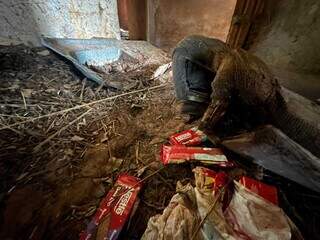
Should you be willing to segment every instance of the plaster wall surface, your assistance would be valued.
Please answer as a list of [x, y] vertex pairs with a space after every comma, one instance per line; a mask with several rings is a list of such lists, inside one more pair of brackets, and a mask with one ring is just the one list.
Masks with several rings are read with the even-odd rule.
[[5, 37], [35, 45], [39, 45], [39, 36], [43, 35], [51, 37], [72, 38], [82, 38], [103, 37], [120, 38], [120, 33], [117, 6], [117, 0], [92, 0], [88, 1], [78, 0], [47, 0], [43, 1], [39, 0], [0, 0], [0, 37]]
[[295, 71], [310, 73], [320, 73], [320, 16], [320, 0], [294, 0], [282, 0], [277, 2], [276, 5], [272, 11], [270, 21], [258, 32], [260, 32], [250, 49], [253, 53], [260, 57], [269, 64], [284, 69]]
[[178, 42], [186, 36], [194, 34], [206, 35], [206, 36], [218, 38], [225, 41], [228, 33], [236, 2], [236, 0], [185, 0], [148, 0], [148, 40], [155, 45], [164, 49], [169, 50], [173, 48]]

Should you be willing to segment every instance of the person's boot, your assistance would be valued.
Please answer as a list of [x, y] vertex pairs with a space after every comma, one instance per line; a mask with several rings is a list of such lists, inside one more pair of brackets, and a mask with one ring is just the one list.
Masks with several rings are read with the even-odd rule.
[[206, 109], [208, 105], [207, 103], [203, 103], [192, 101], [187, 100], [182, 102], [181, 101], [180, 111], [184, 120], [185, 123], [191, 123], [201, 118], [206, 110]]

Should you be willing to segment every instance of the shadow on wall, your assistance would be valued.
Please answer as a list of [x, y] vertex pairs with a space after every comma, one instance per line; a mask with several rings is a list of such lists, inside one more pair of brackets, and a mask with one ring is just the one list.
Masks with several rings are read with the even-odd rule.
[[70, 38], [90, 38], [94, 37], [115, 38], [120, 39], [120, 33], [116, 0], [96, 0], [86, 1], [76, 0], [72, 1], [66, 0], [50, 0], [46, 1], [28, 0], [7, 0], [0, 2], [0, 36], [15, 39], [34, 45], [40, 45], [39, 36], [42, 35], [53, 37]]
[[257, 37], [250, 48], [255, 54], [263, 59], [269, 64], [292, 71], [297, 71], [307, 73], [320, 74], [320, 43], [319, 39], [320, 33], [320, 0], [310, 0], [306, 1], [300, 0], [295, 1], [287, 0], [277, 1], [273, 5], [273, 9], [271, 13], [271, 18], [269, 21], [265, 21], [259, 28]]
[[320, 98], [320, 43], [319, 39], [320, 33], [320, 0], [311, 0], [307, 1], [299, 0], [294, 1], [286, 0], [279, 1], [275, 0], [270, 0], [266, 15], [257, 22], [249, 35], [247, 46], [249, 50], [271, 66], [274, 73], [278, 78], [281, 84], [293, 91], [313, 100]]

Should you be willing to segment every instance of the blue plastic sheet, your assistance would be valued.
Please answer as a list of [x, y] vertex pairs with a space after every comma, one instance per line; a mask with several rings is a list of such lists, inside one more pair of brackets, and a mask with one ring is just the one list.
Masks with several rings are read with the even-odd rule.
[[110, 87], [118, 89], [119, 85], [109, 83], [103, 79], [95, 72], [88, 68], [87, 66], [102, 66], [119, 60], [123, 52], [120, 48], [119, 40], [115, 39], [70, 39], [48, 38], [42, 38], [41, 41], [42, 45], [48, 48], [72, 62], [75, 67], [84, 75], [89, 79], [101, 85], [103, 84], [107, 87]]

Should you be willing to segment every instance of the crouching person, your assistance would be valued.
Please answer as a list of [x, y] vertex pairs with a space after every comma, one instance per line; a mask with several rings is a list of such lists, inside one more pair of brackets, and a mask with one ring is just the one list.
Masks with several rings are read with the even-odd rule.
[[178, 44], [173, 53], [173, 77], [177, 99], [181, 101], [181, 113], [189, 116], [190, 121], [201, 118], [200, 128], [205, 129], [212, 129], [223, 116], [231, 102], [235, 99], [239, 99], [246, 105], [261, 109], [268, 114], [273, 124], [284, 132], [291, 138], [318, 156], [320, 156], [320, 127], [312, 121], [307, 121], [290, 109], [287, 105], [281, 87], [265, 63], [258, 58], [241, 49], [231, 49], [223, 42], [219, 40], [200, 36], [191, 36], [184, 39]]

